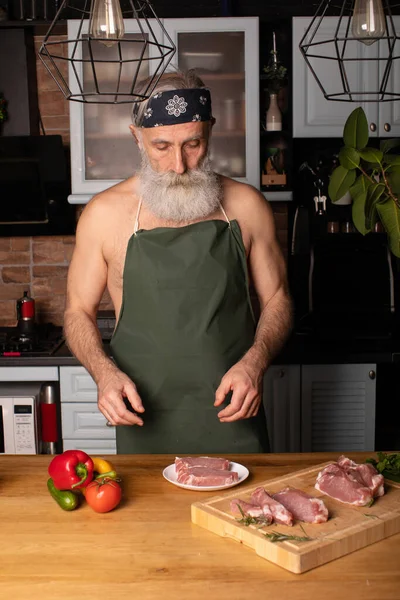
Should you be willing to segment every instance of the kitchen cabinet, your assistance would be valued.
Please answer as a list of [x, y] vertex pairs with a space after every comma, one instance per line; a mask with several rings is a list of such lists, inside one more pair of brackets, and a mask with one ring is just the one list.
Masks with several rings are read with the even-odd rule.
[[216, 122], [213, 128], [210, 155], [215, 170], [219, 173], [253, 185], [259, 189], [260, 185], [259, 104], [259, 39], [258, 18], [232, 18], [168, 19], [164, 20], [164, 25], [178, 49], [172, 60], [172, 66], [183, 70], [195, 68], [207, 87], [211, 90], [213, 111]]
[[375, 446], [375, 418], [376, 364], [344, 364], [340, 365], [302, 365], [301, 398], [301, 451], [306, 452], [310, 451], [315, 452], [327, 450], [340, 452], [354, 450], [373, 451]]
[[[176, 44], [178, 50], [167, 70], [172, 71], [177, 67], [184, 69], [194, 67], [212, 92], [213, 110], [217, 120], [212, 134], [211, 157], [215, 170], [260, 188], [259, 151], [259, 68], [258, 17], [227, 18], [177, 19], [165, 19], [162, 24]], [[72, 192], [69, 198], [70, 203], [85, 204], [95, 194], [108, 188], [131, 175], [140, 165], [140, 154], [129, 130], [132, 104], [109, 105], [71, 102], [70, 107]], [[96, 71], [100, 86], [110, 84], [110, 91], [116, 79], [115, 65], [104, 63], [103, 68]], [[136, 20], [125, 21], [126, 34], [133, 39], [138, 38], [140, 34]], [[146, 60], [139, 75], [143, 78], [151, 74], [158, 61]], [[94, 84], [92, 71], [88, 68], [82, 74], [85, 90], [90, 90]], [[68, 39], [76, 38], [79, 23], [75, 19], [68, 22]], [[123, 71], [121, 86], [128, 85], [132, 80], [133, 72]], [[72, 92], [77, 91], [73, 69], [70, 64], [69, 78]], [[140, 44], [131, 44], [132, 58], [139, 58]], [[117, 53], [117, 48], [103, 47], [104, 58], [110, 59], [110, 53]], [[161, 40], [161, 32], [157, 22], [150, 21], [157, 38]], [[153, 48], [147, 50], [150, 60]]]
[[352, 450], [374, 451], [375, 440], [376, 364], [333, 364], [329, 365], [272, 365], [265, 374], [263, 398], [271, 447], [271, 452], [307, 452], [330, 451], [344, 452]]
[[116, 435], [115, 428], [106, 426], [106, 419], [97, 407], [97, 387], [94, 381], [85, 368], [81, 366], [60, 366], [60, 390], [63, 449], [80, 449], [90, 454], [116, 454]]
[[[400, 135], [400, 108], [398, 102], [352, 102], [328, 101], [324, 97], [311, 71], [307, 65], [299, 49], [299, 44], [311, 21], [309, 17], [293, 18], [293, 137], [342, 137], [344, 124], [348, 116], [357, 106], [361, 106], [365, 111], [370, 128], [370, 137], [390, 137]], [[351, 56], [357, 56], [361, 61], [350, 61], [346, 64], [349, 80], [357, 83], [358, 91], [378, 90], [386, 62], [377, 59], [388, 55], [387, 41], [383, 40], [368, 46], [356, 41], [348, 42]], [[336, 60], [311, 59], [311, 63], [327, 92], [331, 93], [342, 89], [339, 65]], [[337, 17], [325, 17], [314, 40], [317, 44], [321, 40], [331, 38], [334, 27], [338, 22]], [[394, 59], [388, 83], [388, 91], [400, 89], [400, 62]], [[332, 56], [334, 51], [332, 43], [316, 46], [315, 53]], [[400, 17], [394, 17], [396, 28], [400, 28]], [[394, 55], [399, 55], [400, 45], [398, 40]]]
[[300, 365], [272, 365], [265, 374], [263, 385], [263, 400], [266, 416], [270, 448], [270, 452], [296, 452], [301, 451], [301, 412]]

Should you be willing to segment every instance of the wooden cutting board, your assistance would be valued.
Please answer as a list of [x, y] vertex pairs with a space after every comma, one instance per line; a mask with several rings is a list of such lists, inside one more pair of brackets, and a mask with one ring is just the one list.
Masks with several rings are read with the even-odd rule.
[[[314, 486], [319, 471], [329, 463], [325, 463], [281, 477], [268, 480], [253, 486], [231, 488], [228, 492], [191, 505], [192, 522], [221, 536], [231, 538], [253, 549], [260, 556], [294, 573], [302, 573], [400, 532], [400, 484], [385, 480], [385, 495], [377, 499], [371, 507], [356, 507], [342, 503], [320, 493]], [[296, 522], [293, 527], [275, 524], [262, 528], [253, 525], [247, 526], [240, 524], [230, 512], [230, 501], [235, 498], [249, 500], [252, 492], [261, 485], [272, 495], [287, 486], [298, 488], [309, 494], [323, 499], [329, 511], [330, 517], [326, 523], [312, 524]], [[264, 534], [274, 531], [303, 537], [305, 533], [313, 540], [303, 542], [293, 541], [271, 542]]]

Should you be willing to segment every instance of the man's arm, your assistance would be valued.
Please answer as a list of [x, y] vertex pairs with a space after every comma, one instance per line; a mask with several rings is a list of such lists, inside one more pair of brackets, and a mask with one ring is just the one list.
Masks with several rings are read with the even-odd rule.
[[104, 351], [101, 337], [96, 320], [97, 310], [107, 282], [107, 266], [102, 249], [102, 224], [107, 223], [105, 207], [95, 200], [84, 209], [79, 221], [76, 234], [76, 243], [68, 274], [66, 310], [64, 316], [64, 329], [67, 343], [72, 352], [92, 376], [98, 386], [98, 407], [111, 424], [143, 425], [142, 419], [126, 409], [123, 398], [127, 397], [134, 409], [140, 413], [144, 410], [135, 386], [128, 376], [122, 373]]
[[227, 422], [251, 417], [257, 414], [261, 401], [261, 391], [263, 374], [273, 359], [284, 345], [292, 327], [292, 302], [289, 294], [285, 262], [277, 238], [273, 214], [271, 208], [261, 195], [253, 189], [249, 189], [246, 218], [246, 226], [250, 234], [250, 249], [248, 261], [252, 279], [261, 307], [261, 314], [257, 327], [253, 345], [238, 363], [225, 374], [217, 391], [215, 405], [220, 407], [228, 391], [233, 391], [231, 402], [227, 407], [218, 413], [219, 420]]

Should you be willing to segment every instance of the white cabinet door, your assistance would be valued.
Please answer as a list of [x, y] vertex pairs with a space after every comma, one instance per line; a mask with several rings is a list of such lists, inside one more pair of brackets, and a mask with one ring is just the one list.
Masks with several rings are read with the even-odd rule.
[[269, 440], [271, 452], [297, 452], [301, 451], [300, 437], [301, 433], [300, 385], [300, 365], [274, 365], [269, 367], [264, 377], [263, 401], [266, 414]]
[[[400, 137], [400, 100], [390, 102], [382, 102], [379, 106], [379, 137]], [[393, 60], [388, 82], [387, 91], [400, 93], [400, 58], [395, 59], [397, 60]], [[388, 45], [383, 39], [379, 44], [380, 57], [386, 58], [388, 55]], [[400, 16], [394, 16], [393, 18], [397, 33], [400, 31]], [[394, 56], [400, 57], [400, 43], [397, 39], [394, 50]], [[386, 65], [386, 61], [379, 61], [380, 65], [380, 78], [381, 80]]]
[[63, 440], [63, 451], [72, 449], [75, 450], [81, 450], [85, 452], [91, 456], [97, 456], [117, 454], [116, 444], [115, 440], [95, 440], [78, 439], [74, 440]]
[[93, 379], [85, 368], [81, 366], [63, 367], [60, 367], [60, 388], [61, 402], [90, 402], [97, 403], [97, 387]]
[[232, 18], [166, 19], [163, 24], [177, 47], [177, 51], [171, 63], [171, 69], [178, 67], [183, 70], [195, 68], [207, 87], [211, 89], [213, 114], [216, 119], [212, 135], [210, 156], [214, 169], [219, 173], [260, 188], [259, 149], [260, 142], [259, 119], [259, 27], [258, 17]]
[[68, 439], [114, 439], [116, 436], [115, 427], [107, 427], [104, 415], [98, 410], [97, 405], [90, 403], [62, 403], [61, 407], [62, 425], [62, 430], [63, 438]]
[[375, 444], [375, 412], [376, 364], [343, 364], [341, 365], [308, 365], [302, 367], [302, 452], [320, 452], [373, 451]]
[[94, 381], [85, 368], [81, 366], [60, 366], [60, 375], [61, 418], [63, 445], [63, 449], [80, 449], [91, 454], [116, 453], [116, 432], [115, 427], [108, 427], [104, 416], [97, 407], [97, 387]]
[[[344, 125], [349, 114], [358, 106], [362, 106], [367, 116], [371, 128], [375, 124], [376, 128], [375, 132], [370, 131], [370, 136], [378, 136], [378, 104], [374, 102], [354, 103], [326, 100], [312, 73], [299, 49], [299, 45], [311, 21], [309, 17], [293, 18], [293, 137], [342, 137]], [[378, 61], [361, 60], [348, 62], [346, 67], [348, 71], [348, 79], [357, 83], [357, 91], [377, 90], [378, 81]], [[310, 61], [327, 93], [335, 93], [342, 89], [340, 69], [337, 61], [313, 58]], [[313, 42], [317, 44], [314, 48], [313, 54], [333, 56], [334, 50], [333, 43], [317, 45], [322, 39], [330, 39], [338, 22], [337, 17], [325, 17]], [[378, 57], [378, 44], [367, 45], [354, 41], [348, 43], [353, 56], [364, 59]]]
[[[70, 102], [71, 158], [72, 194], [69, 198], [70, 203], [86, 203], [93, 195], [110, 187], [132, 175], [140, 165], [140, 154], [130, 131], [132, 103], [120, 104], [103, 104]], [[107, 47], [100, 44], [96, 47], [96, 52], [101, 52], [101, 56], [95, 56], [105, 62], [96, 65], [96, 75], [102, 91], [115, 90], [118, 73], [119, 64], [105, 61], [118, 60], [118, 47]], [[133, 79], [137, 64], [127, 60], [133, 58], [138, 59], [142, 50], [142, 44], [132, 43], [123, 47], [124, 64], [121, 75], [121, 91], [128, 91]], [[140, 79], [153, 73], [159, 61], [153, 60], [156, 56], [154, 45], [149, 44], [143, 56], [148, 59], [141, 64]], [[126, 37], [133, 39], [143, 39], [137, 21], [133, 19], [124, 19]], [[84, 90], [88, 91], [94, 88], [93, 73], [86, 63], [80, 63], [79, 77], [82, 81], [82, 64], [87, 67], [83, 74]], [[76, 39], [80, 20], [68, 20], [68, 39]], [[69, 80], [72, 92], [78, 92], [78, 85], [71, 62], [69, 68]], [[149, 20], [157, 40], [163, 40], [161, 29], [156, 20]], [[87, 33], [88, 21], [85, 20], [83, 33]], [[152, 39], [148, 30], [143, 30], [148, 39]], [[74, 44], [69, 43], [69, 52], [74, 51]]]

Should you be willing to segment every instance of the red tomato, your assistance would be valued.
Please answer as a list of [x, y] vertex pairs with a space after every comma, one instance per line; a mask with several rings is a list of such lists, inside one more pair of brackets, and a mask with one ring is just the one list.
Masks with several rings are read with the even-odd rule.
[[107, 478], [101, 481], [99, 480], [92, 481], [86, 488], [85, 495], [87, 502], [95, 512], [103, 513], [111, 511], [121, 502], [122, 492], [120, 485], [114, 480]]

